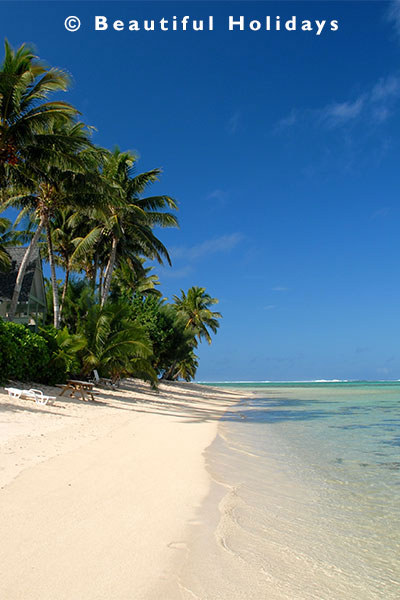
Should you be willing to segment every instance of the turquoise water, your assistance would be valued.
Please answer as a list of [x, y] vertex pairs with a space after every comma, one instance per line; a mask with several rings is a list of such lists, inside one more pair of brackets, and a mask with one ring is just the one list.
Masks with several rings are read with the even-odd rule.
[[400, 596], [400, 382], [359, 382], [303, 383], [234, 384], [230, 386], [253, 391], [253, 397], [242, 402], [226, 415], [220, 426], [219, 436], [207, 454], [208, 467], [215, 483], [214, 493], [218, 496], [219, 508], [213, 532], [198, 537], [197, 564], [207, 547], [207, 558], [202, 561], [207, 577], [190, 579], [188, 598], [235, 598], [279, 600], [398, 600]]

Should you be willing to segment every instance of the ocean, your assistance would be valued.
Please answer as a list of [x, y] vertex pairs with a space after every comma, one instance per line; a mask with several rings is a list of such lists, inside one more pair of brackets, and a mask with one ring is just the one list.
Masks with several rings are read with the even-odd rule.
[[400, 382], [304, 382], [300, 383], [212, 383], [218, 387], [233, 387], [253, 392], [252, 397], [241, 402], [220, 421], [218, 437], [206, 453], [207, 466], [213, 482], [210, 494], [191, 528], [191, 544], [180, 578], [180, 597], [190, 600], [368, 600], [373, 599], [396, 600], [400, 599]]

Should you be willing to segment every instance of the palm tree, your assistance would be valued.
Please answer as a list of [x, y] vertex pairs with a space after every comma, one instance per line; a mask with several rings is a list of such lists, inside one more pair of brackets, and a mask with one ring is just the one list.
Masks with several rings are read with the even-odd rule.
[[180, 377], [186, 381], [190, 381], [194, 379], [196, 374], [199, 363], [198, 358], [195, 354], [193, 350], [191, 350], [184, 359], [178, 362], [176, 366], [176, 370], [173, 376], [173, 379], [177, 379]]
[[129, 258], [120, 261], [118, 268], [114, 272], [111, 287], [113, 298], [123, 298], [130, 300], [136, 294], [143, 296], [155, 296], [161, 299], [162, 293], [155, 287], [161, 285], [157, 274], [150, 274], [154, 267], [144, 267], [145, 258], [138, 257], [139, 267], [137, 262], [133, 263]]
[[155, 260], [162, 264], [165, 259], [171, 265], [170, 257], [166, 248], [153, 232], [153, 227], [178, 227], [177, 217], [163, 209], [178, 209], [174, 199], [164, 195], [144, 198], [142, 196], [148, 186], [159, 179], [160, 169], [156, 169], [134, 176], [134, 169], [137, 158], [130, 152], [121, 152], [117, 147], [113, 153], [109, 153], [105, 160], [102, 173], [113, 193], [107, 193], [102, 206], [89, 212], [88, 216], [94, 227], [88, 235], [91, 239], [89, 244], [88, 238], [84, 238], [76, 253], [88, 252], [91, 247], [95, 256], [94, 273], [95, 279], [98, 266], [100, 267], [101, 293], [101, 305], [104, 306], [109, 294], [114, 267], [127, 261], [139, 274], [143, 274], [143, 267], [139, 257], [144, 257]]
[[56, 121], [63, 121], [77, 115], [77, 110], [69, 104], [58, 101], [47, 101], [49, 94], [55, 92], [66, 91], [70, 83], [70, 78], [67, 73], [58, 68], [50, 68], [37, 58], [32, 48], [24, 44], [17, 50], [13, 50], [6, 39], [5, 44], [5, 56], [0, 68], [0, 189], [5, 187], [10, 177], [16, 179], [15, 167], [22, 162], [28, 162], [33, 166], [38, 158], [46, 148], [48, 139], [53, 134], [48, 128]]
[[[86, 279], [82, 279], [70, 278], [69, 284], [65, 296], [63, 306], [63, 313], [62, 324], [67, 327], [70, 332], [81, 331], [84, 322], [87, 318], [89, 313], [96, 304], [96, 300], [91, 286]], [[52, 294], [47, 291], [48, 303], [48, 320], [52, 320], [53, 314], [53, 309]]]
[[133, 375], [149, 381], [154, 386], [157, 380], [156, 374], [149, 360], [152, 353], [152, 346], [144, 330], [138, 325], [133, 323], [130, 317], [130, 308], [128, 304], [121, 303], [108, 303], [102, 307], [95, 305], [89, 310], [86, 318], [81, 324], [81, 328], [79, 332], [85, 336], [87, 344], [82, 357], [84, 374], [89, 374], [93, 369], [97, 369], [101, 375], [111, 376], [114, 381], [125, 375]]
[[17, 232], [13, 231], [11, 227], [11, 220], [4, 218], [0, 218], [0, 271], [8, 271], [11, 265], [11, 260], [10, 256], [7, 251], [7, 247], [10, 247], [18, 245], [22, 243]]
[[51, 235], [53, 247], [55, 254], [55, 261], [58, 266], [63, 268], [65, 274], [60, 305], [59, 318], [61, 323], [63, 309], [71, 273], [80, 270], [80, 266], [78, 262], [74, 260], [74, 255], [83, 231], [86, 233], [87, 220], [81, 215], [79, 211], [76, 211], [72, 208], [68, 207], [57, 211], [52, 219], [51, 228]]
[[211, 336], [209, 330], [213, 333], [216, 334], [220, 324], [217, 319], [223, 318], [219, 312], [212, 311], [210, 307], [218, 303], [218, 299], [211, 297], [203, 287], [193, 286], [188, 291], [187, 295], [181, 289], [181, 297], [174, 296], [174, 304], [176, 311], [186, 320], [186, 327], [192, 329], [199, 342], [204, 338], [211, 345]]
[[28, 213], [38, 224], [19, 269], [9, 312], [9, 320], [14, 318], [25, 271], [33, 250], [37, 244], [43, 229], [46, 234], [53, 292], [54, 312], [54, 325], [57, 329], [60, 324], [60, 312], [53, 245], [51, 233], [51, 223], [57, 211], [67, 206], [87, 206], [88, 202], [96, 202], [102, 196], [98, 196], [99, 175], [95, 167], [100, 159], [100, 151], [92, 147], [86, 126], [82, 123], [71, 123], [64, 124], [52, 124], [53, 137], [47, 137], [46, 143], [49, 144], [45, 154], [34, 166], [25, 164], [18, 167], [25, 181], [24, 187], [19, 186], [20, 192], [10, 197], [5, 205], [21, 208], [20, 219]]
[[164, 245], [153, 233], [153, 226], [170, 227], [178, 226], [176, 217], [168, 212], [160, 212], [163, 208], [177, 209], [177, 205], [173, 199], [167, 196], [156, 196], [145, 198], [141, 197], [148, 186], [159, 179], [160, 169], [156, 169], [134, 176], [134, 166], [137, 158], [130, 152], [122, 152], [116, 148], [105, 164], [104, 173], [107, 178], [119, 186], [124, 204], [123, 210], [117, 210], [111, 204], [105, 221], [105, 229], [109, 231], [111, 239], [111, 250], [104, 277], [104, 286], [101, 300], [102, 306], [106, 301], [110, 288], [113, 271], [117, 258], [118, 246], [124, 244], [128, 246], [121, 255], [134, 257], [140, 254], [148, 258], [155, 259], [162, 265], [164, 257], [170, 265], [171, 263], [169, 255]]

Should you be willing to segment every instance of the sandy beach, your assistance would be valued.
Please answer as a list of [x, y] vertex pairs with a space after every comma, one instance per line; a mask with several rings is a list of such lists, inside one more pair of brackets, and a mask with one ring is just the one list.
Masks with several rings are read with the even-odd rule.
[[[0, 387], [0, 434], [1, 454], [0, 485], [0, 527], [2, 534], [0, 596], [3, 600], [124, 599], [168, 599], [176, 588], [176, 575], [185, 556], [187, 525], [196, 522], [200, 507], [210, 488], [210, 480], [206, 470], [203, 453], [216, 437], [219, 418], [242, 397], [234, 391], [218, 391], [212, 388], [182, 383], [161, 384], [158, 394], [137, 380], [129, 380], [118, 390], [102, 390], [96, 402], [86, 402], [62, 396], [51, 404], [40, 406], [31, 401], [10, 399]], [[41, 386], [46, 392], [56, 395], [59, 389]]]

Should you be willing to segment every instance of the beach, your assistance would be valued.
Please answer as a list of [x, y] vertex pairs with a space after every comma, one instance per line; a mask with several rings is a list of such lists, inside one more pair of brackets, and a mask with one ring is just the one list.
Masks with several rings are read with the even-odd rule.
[[[41, 407], [31, 401], [11, 400], [0, 390], [1, 421], [0, 526], [2, 531], [0, 597], [5, 600], [101, 600], [243, 600], [373, 600], [398, 598], [400, 586], [398, 543], [400, 529], [398, 440], [400, 383], [358, 383], [238, 384], [211, 386], [181, 383], [162, 383], [158, 393], [137, 380], [126, 380], [119, 390], [102, 389], [94, 403], [59, 396], [55, 402]], [[56, 388], [43, 387], [44, 392], [57, 393]]]
[[219, 423], [218, 436], [206, 452], [207, 469], [214, 483], [200, 514], [200, 524], [192, 527], [189, 556], [182, 569], [179, 582], [183, 599], [277, 600], [397, 600], [400, 596], [400, 508], [399, 415], [400, 382], [360, 382], [254, 383], [240, 384], [236, 381], [223, 389], [239, 388], [245, 399], [230, 409]]
[[[219, 418], [242, 397], [234, 391], [218, 391], [193, 384], [177, 383], [161, 383], [159, 393], [137, 380], [128, 380], [117, 390], [103, 390], [94, 403], [59, 396], [54, 403], [41, 406], [31, 401], [9, 399], [4, 389], [0, 388], [0, 408], [1, 414], [0, 527], [2, 534], [0, 596], [3, 600], [122, 599], [167, 599], [176, 597], [176, 575], [186, 557], [187, 526], [196, 522], [203, 501], [209, 492], [211, 481], [205, 467], [204, 452], [216, 437]], [[60, 389], [41, 386], [46, 393], [56, 395]]]

